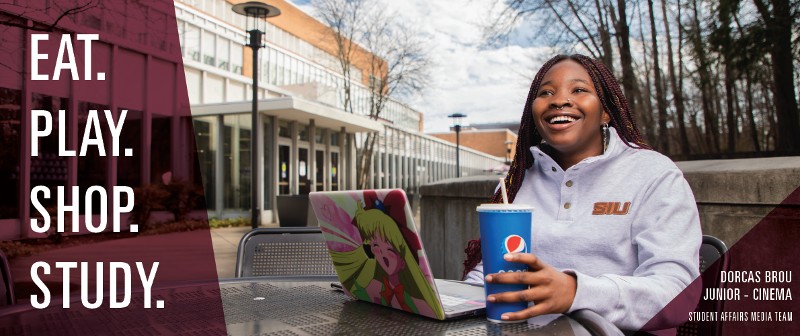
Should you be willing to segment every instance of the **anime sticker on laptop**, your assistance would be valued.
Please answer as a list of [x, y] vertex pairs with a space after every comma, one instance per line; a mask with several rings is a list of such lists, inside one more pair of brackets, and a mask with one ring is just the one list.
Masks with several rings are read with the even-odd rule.
[[345, 290], [355, 298], [442, 320], [445, 315], [432, 284], [433, 279], [418, 237], [406, 205], [405, 194], [399, 190], [367, 190], [337, 193], [311, 194], [312, 202], [320, 227], [325, 235], [330, 254], [340, 280]]

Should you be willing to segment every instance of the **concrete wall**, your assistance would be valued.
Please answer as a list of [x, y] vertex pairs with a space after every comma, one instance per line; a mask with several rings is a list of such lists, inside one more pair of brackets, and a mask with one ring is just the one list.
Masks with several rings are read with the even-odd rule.
[[[700, 214], [703, 233], [715, 236], [721, 239], [730, 247], [791, 193], [800, 186], [800, 157], [690, 161], [677, 163], [693, 190]], [[476, 206], [488, 201], [498, 183], [497, 178], [492, 176], [478, 176], [466, 178], [445, 180], [420, 187], [421, 201], [421, 235], [435, 278], [457, 279], [461, 277], [467, 241], [479, 237]], [[788, 219], [796, 221], [800, 226], [800, 217]]]

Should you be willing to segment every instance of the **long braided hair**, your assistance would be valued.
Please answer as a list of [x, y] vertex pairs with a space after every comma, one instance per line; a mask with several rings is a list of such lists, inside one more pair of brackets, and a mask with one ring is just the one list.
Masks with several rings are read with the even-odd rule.
[[[572, 55], [557, 55], [546, 62], [537, 73], [531, 85], [522, 114], [515, 155], [504, 181], [507, 190], [509, 202], [513, 202], [520, 188], [525, 177], [525, 172], [534, 164], [534, 159], [529, 149], [534, 145], [538, 145], [543, 139], [535, 127], [532, 110], [532, 105], [544, 77], [555, 64], [568, 59], [577, 62], [588, 72], [604, 110], [608, 113], [611, 119], [609, 125], [615, 128], [625, 144], [631, 147], [637, 147], [645, 149], [652, 149], [644, 140], [635, 123], [632, 112], [617, 80], [608, 68], [599, 61], [580, 54]], [[469, 241], [466, 251], [467, 257], [464, 263], [464, 276], [481, 261], [480, 245], [478, 240]], [[499, 203], [503, 201], [500, 189], [491, 198], [491, 203]]]

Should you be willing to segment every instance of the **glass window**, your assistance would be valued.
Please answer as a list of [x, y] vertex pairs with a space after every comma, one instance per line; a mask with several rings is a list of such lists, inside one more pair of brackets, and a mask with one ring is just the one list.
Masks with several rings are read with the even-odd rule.
[[267, 66], [265, 71], [267, 76], [267, 82], [270, 84], [275, 85], [275, 52], [271, 47], [266, 47], [266, 48], [263, 54], [264, 55]]
[[251, 181], [251, 116], [242, 114], [240, 115], [230, 115], [224, 116], [222, 132], [223, 148], [223, 197], [225, 209], [250, 209]]
[[309, 150], [306, 148], [298, 148], [298, 180], [299, 194], [308, 194], [311, 190], [309, 175], [310, 175], [309, 158]]
[[289, 174], [291, 167], [290, 168], [291, 163], [290, 146], [284, 145], [279, 145], [279, 155], [278, 159], [279, 167], [279, 195], [285, 195], [290, 194], [290, 187], [289, 183], [290, 179]]
[[301, 141], [308, 141], [308, 128], [310, 128], [306, 125], [302, 125], [298, 124], [298, 139]]
[[287, 138], [291, 138], [291, 132], [290, 125], [288, 121], [279, 121], [279, 136], [282, 137]]
[[[106, 186], [107, 169], [107, 164], [108, 156], [104, 156], [100, 156], [97, 146], [88, 146], [86, 156], [78, 160], [78, 185], [82, 195], [90, 186]], [[100, 129], [98, 133], [102, 136], [108, 135], [108, 129], [102, 125], [107, 125], [104, 112], [107, 106], [93, 103], [80, 102], [78, 108], [78, 133], [79, 142], [83, 142], [83, 130], [85, 130], [91, 110], [97, 110], [96, 116], [100, 125]], [[101, 204], [101, 199], [99, 193], [94, 193], [91, 201], [93, 214], [99, 214], [101, 207], [107, 206], [107, 204]], [[80, 207], [80, 214], [85, 214], [85, 206]], [[106, 150], [106, 155], [110, 152]]]
[[100, 17], [96, 15], [96, 11], [88, 11], [81, 14], [81, 23], [85, 26], [90, 27], [96, 30], [100, 30], [102, 26], [101, 23], [102, 21]]
[[262, 196], [263, 205], [263, 209], [271, 209], [271, 205], [272, 183], [272, 176], [271, 172], [273, 168], [273, 157], [271, 152], [272, 146], [272, 136], [273, 130], [270, 118], [265, 118], [263, 128], [262, 136], [264, 145], [263, 148], [263, 157], [268, 159], [264, 160], [264, 166], [261, 168], [264, 170], [263, 181], [264, 192]]
[[242, 74], [243, 52], [243, 45], [235, 42], [231, 42], [231, 57], [230, 62], [231, 66], [230, 70], [234, 73], [238, 74]]
[[193, 123], [198, 162], [202, 179], [206, 203], [208, 210], [214, 210], [216, 205], [215, 172], [216, 174], [215, 163], [215, 158], [217, 151], [217, 117], [198, 117], [193, 119]]
[[230, 41], [224, 38], [220, 38], [217, 42], [216, 54], [217, 60], [217, 67], [224, 70], [229, 70], [230, 66], [229, 47]]
[[197, 26], [187, 23], [185, 26], [185, 30], [183, 38], [184, 43], [183, 46], [183, 52], [186, 57], [194, 61], [201, 61], [200, 52], [200, 39], [201, 31]]
[[330, 135], [330, 145], [333, 146], [339, 146], [339, 133], [335, 132], [332, 132]]
[[[149, 31], [166, 31], [167, 23], [167, 15], [164, 13], [152, 7], [147, 12], [147, 23]], [[158, 35], [154, 34], [145, 34], [146, 36], [149, 35], [150, 46], [156, 48], [160, 50], [165, 51], [167, 46], [167, 39], [163, 36]], [[106, 21], [110, 21], [107, 18]]]
[[324, 158], [324, 151], [318, 150], [317, 149], [315, 157], [315, 191], [324, 191], [324, 174], [325, 168], [324, 170], [325, 165]]
[[[105, 27], [104, 32], [113, 34], [119, 37], [124, 37], [125, 31], [123, 24], [124, 21], [122, 20], [107, 19], [103, 21]], [[181, 28], [181, 23], [183, 22], [178, 22], [179, 26], [179, 31]]]
[[212, 33], [204, 30], [202, 33], [202, 45], [203, 63], [211, 66], [215, 66], [216, 39], [216, 36]]
[[[5, 88], [0, 88], [0, 131], [2, 135], [0, 139], [0, 181], [5, 192], [0, 193], [0, 219], [19, 218], [19, 199], [20, 195], [19, 188], [20, 167], [21, 113], [21, 91]], [[56, 134], [57, 123], [54, 119], [53, 134]], [[35, 185], [32, 177], [31, 186]], [[36, 100], [34, 95], [34, 106], [36, 106]], [[33, 168], [33, 161], [30, 166]]]
[[317, 129], [315, 133], [315, 143], [322, 144], [324, 140], [323, 136], [323, 132], [321, 129]]
[[278, 52], [276, 54], [276, 74], [275, 85], [283, 85], [285, 76], [283, 58], [284, 60], [283, 54], [282, 54]]
[[339, 190], [339, 183], [338, 179], [339, 175], [339, 153], [335, 152], [331, 152], [331, 166], [330, 170], [331, 182], [331, 191], [335, 191]]
[[171, 116], [154, 113], [152, 116], [152, 126], [151, 137], [152, 141], [151, 148], [151, 179], [152, 183], [162, 183], [162, 175], [171, 171], [172, 126]]
[[[142, 152], [141, 148], [142, 138], [141, 138], [143, 123], [142, 119], [143, 115], [142, 111], [127, 110], [125, 121], [120, 136], [120, 155], [117, 159], [117, 184], [134, 187], [142, 185], [141, 174], [141, 162]], [[125, 151], [129, 147], [132, 151], [132, 156], [125, 156]], [[117, 115], [117, 124], [123, 109], [119, 108]]]

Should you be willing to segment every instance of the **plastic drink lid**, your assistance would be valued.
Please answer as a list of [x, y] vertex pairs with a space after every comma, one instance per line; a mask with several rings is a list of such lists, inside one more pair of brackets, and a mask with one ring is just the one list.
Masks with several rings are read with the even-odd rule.
[[478, 211], [533, 211], [534, 209], [533, 205], [521, 204], [511, 204], [493, 203], [488, 204], [483, 204], [479, 205], [476, 209]]

